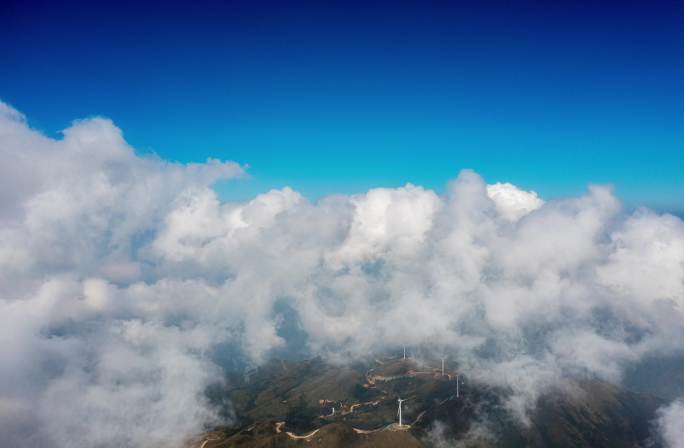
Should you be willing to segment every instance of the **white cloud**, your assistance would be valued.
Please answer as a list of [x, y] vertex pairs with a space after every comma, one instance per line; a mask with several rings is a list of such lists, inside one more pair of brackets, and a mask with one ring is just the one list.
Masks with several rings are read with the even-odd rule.
[[538, 396], [568, 375], [587, 374], [618, 381], [625, 367], [647, 355], [678, 353], [684, 330], [684, 224], [677, 217], [641, 210], [627, 216], [609, 188], [592, 186], [584, 196], [547, 202], [510, 184], [487, 185], [474, 171], [462, 171], [442, 196], [421, 187], [380, 188], [352, 196], [334, 196], [312, 203], [288, 187], [267, 192], [245, 203], [221, 203], [211, 185], [217, 180], [244, 175], [241, 166], [211, 159], [203, 164], [178, 164], [136, 154], [110, 120], [99, 118], [76, 122], [57, 140], [30, 129], [22, 115], [0, 102], [0, 330], [0, 429], [12, 446], [177, 446], [216, 419], [216, 412], [203, 395], [208, 384], [222, 380], [222, 368], [233, 361], [217, 356], [217, 348], [228, 345], [251, 363], [263, 362], [275, 348], [288, 346], [275, 305], [289, 305], [306, 339], [306, 350], [340, 361], [406, 345], [450, 353], [472, 381], [481, 381], [510, 390], [509, 409], [524, 418]]
[[503, 218], [514, 222], [533, 211], [541, 207], [545, 202], [533, 191], [524, 191], [509, 183], [502, 183], [498, 182], [491, 185], [487, 185], [487, 195], [494, 201], [497, 210]]
[[438, 196], [433, 192], [409, 184], [404, 187], [394, 189], [378, 188], [371, 190], [365, 194], [353, 196], [349, 200], [354, 209], [351, 226], [346, 240], [335, 255], [336, 261], [343, 263], [352, 263], [389, 255], [398, 257], [415, 255], [423, 246], [427, 235], [432, 225], [433, 217], [441, 205]]
[[666, 447], [669, 448], [680, 448], [684, 447], [684, 401], [680, 400], [676, 400], [667, 406], [659, 409], [657, 423], [661, 431], [661, 436]]

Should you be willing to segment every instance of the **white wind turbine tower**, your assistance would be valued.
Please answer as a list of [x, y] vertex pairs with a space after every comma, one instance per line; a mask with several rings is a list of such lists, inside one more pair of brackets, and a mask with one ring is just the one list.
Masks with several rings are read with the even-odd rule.
[[403, 358], [405, 361], [406, 357], [406, 347], [404, 344], [403, 349]]
[[399, 423], [399, 427], [401, 427], [403, 426], [402, 419], [402, 403], [405, 401], [407, 401], [407, 399], [404, 399], [398, 398], [398, 413]]
[[444, 376], [445, 365], [445, 361], [446, 357], [444, 356], [442, 357], [441, 358], [441, 375]]

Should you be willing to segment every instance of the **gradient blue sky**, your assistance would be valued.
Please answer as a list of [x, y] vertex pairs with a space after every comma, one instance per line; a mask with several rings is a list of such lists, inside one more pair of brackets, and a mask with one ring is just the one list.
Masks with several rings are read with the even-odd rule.
[[135, 148], [177, 161], [202, 161], [211, 156], [249, 164], [253, 178], [219, 186], [224, 199], [243, 199], [270, 188], [289, 185], [313, 199], [329, 193], [361, 191], [374, 186], [397, 186], [409, 182], [440, 190], [461, 168], [473, 168], [490, 181], [509, 181], [549, 198], [577, 194], [590, 182], [612, 183], [628, 205], [645, 204], [663, 210], [684, 211], [684, 2], [585, 2], [480, 2], [267, 2], [261, 1], [164, 3], [155, 5], [37, 2], [0, 4], [0, 98], [25, 113], [32, 125], [53, 136], [75, 119], [99, 114], [112, 118]]

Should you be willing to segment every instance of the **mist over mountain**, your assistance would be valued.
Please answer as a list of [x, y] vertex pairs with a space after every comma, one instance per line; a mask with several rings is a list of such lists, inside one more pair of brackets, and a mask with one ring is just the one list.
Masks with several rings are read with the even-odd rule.
[[534, 425], [548, 393], [581, 381], [618, 384], [660, 398], [652, 433], [670, 447], [682, 443], [681, 375], [656, 381], [660, 362], [682, 371], [684, 328], [684, 222], [677, 216], [644, 208], [627, 211], [609, 186], [590, 185], [584, 195], [551, 201], [499, 179], [486, 180], [469, 169], [456, 174], [443, 195], [411, 183], [399, 188], [376, 188], [360, 194], [329, 196], [314, 202], [288, 187], [270, 191], [245, 202], [221, 202], [213, 185], [249, 174], [245, 166], [221, 160], [184, 164], [137, 154], [110, 119], [96, 117], [76, 121], [56, 140], [32, 128], [20, 112], [0, 102], [0, 345], [0, 447], [180, 447], [212, 427], [231, 423], [230, 401], [217, 403], [209, 392], [226, 385], [231, 374], [262, 366], [275, 358], [320, 358], [330, 365], [348, 366], [407, 347], [414, 359], [447, 356], [470, 381], [498, 391], [500, 409], [523, 429]]

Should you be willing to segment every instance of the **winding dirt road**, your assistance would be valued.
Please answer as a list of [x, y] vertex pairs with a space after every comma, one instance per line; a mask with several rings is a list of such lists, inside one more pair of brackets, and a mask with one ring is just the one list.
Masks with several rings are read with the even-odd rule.
[[[406, 430], [410, 429], [412, 425], [403, 425], [400, 427], [395, 422], [375, 429], [370, 430], [351, 427], [356, 434], [370, 434], [386, 430]], [[376, 406], [382, 401], [387, 399], [387, 393], [383, 391], [384, 395], [381, 399], [374, 401], [353, 404], [346, 411], [342, 410], [340, 414], [345, 415], [353, 413], [358, 407], [367, 406]], [[301, 440], [301, 439], [308, 440], [316, 434], [322, 428], [319, 428], [309, 433], [302, 435], [297, 435], [291, 432], [285, 432], [290, 438]], [[431, 371], [421, 371], [411, 370], [400, 377], [414, 377], [418, 375], [435, 374], [440, 370], [436, 368]], [[376, 381], [376, 375], [374, 375], [374, 367], [365, 372], [367, 386], [373, 386]], [[282, 433], [285, 422], [275, 422], [275, 427], [276, 433]], [[424, 411], [418, 415], [413, 423], [415, 425], [422, 419], [426, 412]], [[456, 395], [452, 395], [438, 403], [438, 407], [442, 405], [446, 402], [453, 399]], [[451, 374], [445, 372], [444, 376], [447, 376], [451, 380]], [[374, 360], [380, 364], [384, 363], [378, 359]], [[200, 448], [205, 448], [203, 444]]]
[[[319, 430], [320, 432], [320, 428], [319, 428], [307, 434], [301, 435], [297, 435], [291, 432], [285, 432], [290, 438], [295, 439], [309, 439], [315, 435]], [[275, 423], [275, 427], [276, 433], [282, 433], [285, 423], [286, 422], [282, 421], [281, 422], [277, 422]]]
[[307, 439], [307, 440], [314, 436], [314, 435], [320, 431], [320, 428], [319, 428], [306, 435], [296, 435], [291, 432], [286, 432], [286, 433], [290, 438], [295, 439]]
[[200, 448], [205, 448], [206, 444], [212, 441], [218, 441], [222, 439], [218, 438], [208, 438], [204, 440], [204, 441], [200, 446]]

